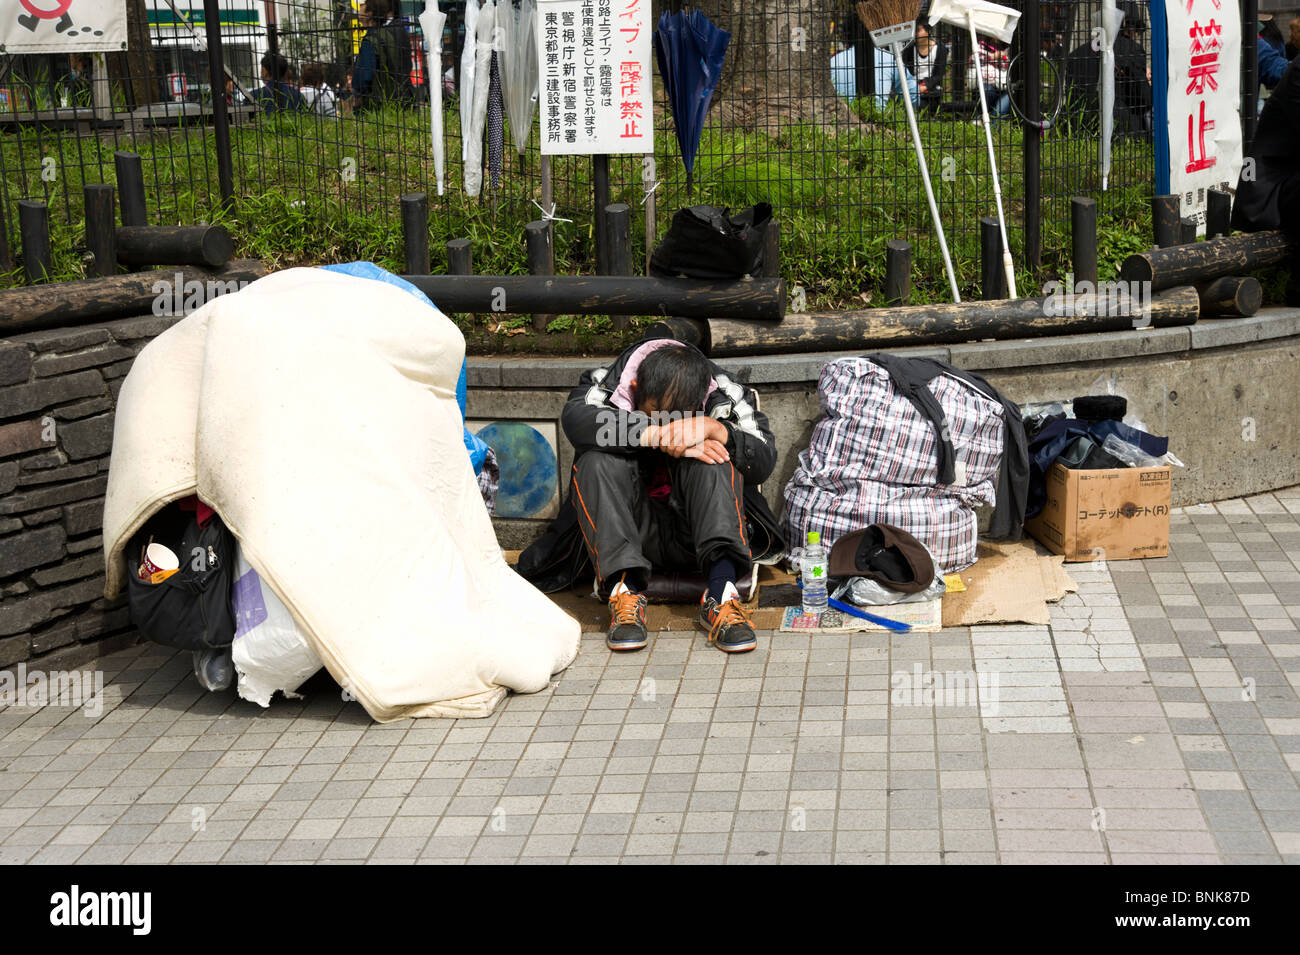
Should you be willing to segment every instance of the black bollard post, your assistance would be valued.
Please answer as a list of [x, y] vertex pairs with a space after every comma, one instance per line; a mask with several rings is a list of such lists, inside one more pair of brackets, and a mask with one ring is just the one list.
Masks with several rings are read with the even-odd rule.
[[1071, 201], [1072, 255], [1072, 268], [1076, 284], [1085, 281], [1092, 283], [1094, 288], [1098, 280], [1097, 212], [1096, 200], [1084, 197], [1073, 197]]
[[405, 261], [405, 274], [429, 274], [428, 199], [426, 193], [413, 193], [401, 196], [401, 207]]
[[18, 204], [21, 244], [25, 273], [28, 283], [33, 284], [47, 280], [53, 270], [52, 265], [49, 229], [49, 212], [45, 202], [33, 200], [18, 200]]
[[[614, 203], [605, 207], [605, 225], [608, 244], [607, 259], [609, 274], [617, 276], [628, 276], [632, 274], [631, 250], [631, 207], [624, 203]], [[615, 329], [620, 331], [626, 328], [629, 321], [629, 315], [614, 315], [612, 321]]]
[[1223, 236], [1231, 235], [1231, 227], [1230, 223], [1232, 199], [1231, 194], [1225, 190], [1211, 188], [1207, 192], [1207, 206], [1206, 235], [1207, 239]]
[[448, 262], [447, 274], [452, 275], [473, 275], [473, 270], [471, 241], [467, 238], [459, 238], [446, 241], [446, 247]]
[[776, 219], [770, 219], [767, 225], [764, 237], [761, 275], [765, 277], [779, 277], [781, 264], [780, 241], [780, 225]]
[[1180, 204], [1179, 197], [1175, 195], [1157, 195], [1152, 197], [1153, 236], [1156, 247], [1165, 248], [1179, 244], [1179, 234]]
[[911, 287], [912, 251], [910, 244], [904, 240], [889, 240], [886, 244], [886, 263], [884, 289], [885, 303], [905, 305], [909, 303]]
[[147, 226], [147, 214], [141, 157], [134, 152], [119, 151], [114, 154], [117, 185], [121, 214], [121, 226]]
[[593, 238], [595, 246], [596, 273], [603, 275], [609, 274], [608, 249], [609, 244], [605, 211], [610, 202], [609, 167], [609, 156], [604, 154], [592, 155], [594, 205]]
[[[548, 221], [535, 219], [524, 226], [527, 261], [530, 275], [553, 275], [553, 257], [551, 245], [551, 232]], [[534, 313], [531, 319], [533, 330], [537, 332], [545, 332], [551, 315]]]
[[1184, 245], [1194, 243], [1197, 238], [1197, 223], [1195, 219], [1188, 217], [1180, 217], [1179, 222], [1178, 236], [1179, 238], [1178, 245]]
[[86, 222], [86, 245], [94, 260], [89, 273], [95, 276], [109, 276], [117, 274], [116, 226], [115, 217], [115, 187], [107, 184], [85, 185], [83, 190]]
[[982, 217], [980, 222], [981, 268], [981, 295], [986, 300], [1006, 299], [1008, 293], [1002, 258], [1001, 235], [999, 221], [991, 217]]

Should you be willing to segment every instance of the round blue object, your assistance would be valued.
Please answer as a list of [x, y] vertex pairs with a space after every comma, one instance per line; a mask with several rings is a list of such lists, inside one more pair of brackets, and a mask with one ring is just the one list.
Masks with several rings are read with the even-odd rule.
[[499, 487], [494, 514], [499, 517], [527, 518], [536, 516], [551, 503], [558, 489], [558, 462], [555, 451], [545, 436], [531, 426], [519, 421], [496, 421], [481, 428], [476, 435], [495, 451], [500, 471]]

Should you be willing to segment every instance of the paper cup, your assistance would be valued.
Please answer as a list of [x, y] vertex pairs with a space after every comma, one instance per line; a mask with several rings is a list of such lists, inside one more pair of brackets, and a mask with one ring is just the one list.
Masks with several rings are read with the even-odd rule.
[[158, 543], [150, 542], [147, 547], [141, 561], [138, 573], [139, 579], [154, 584], [160, 583], [179, 571], [179, 560], [176, 554], [164, 545]]

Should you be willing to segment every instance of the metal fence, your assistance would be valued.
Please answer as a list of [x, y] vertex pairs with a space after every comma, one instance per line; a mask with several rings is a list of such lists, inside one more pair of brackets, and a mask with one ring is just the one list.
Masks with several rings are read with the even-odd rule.
[[[16, 249], [16, 199], [45, 199], [60, 230], [55, 245], [76, 260], [83, 183], [112, 182], [116, 149], [143, 155], [152, 222], [196, 222], [232, 215], [243, 225], [259, 217], [297, 235], [287, 260], [343, 258], [392, 240], [401, 194], [428, 192], [433, 240], [474, 237], [476, 260], [502, 271], [523, 271], [522, 226], [538, 216], [543, 190], [536, 124], [523, 151], [516, 151], [507, 118], [500, 152], [485, 133], [480, 194], [466, 195], [459, 89], [465, 3], [439, 3], [448, 16], [436, 75], [426, 65], [416, 16], [424, 4], [403, 0], [392, 24], [367, 26], [351, 0], [218, 0], [219, 24], [207, 23], [201, 0], [129, 0], [131, 51], [102, 57], [0, 56], [0, 229]], [[634, 253], [641, 257], [680, 206], [704, 201], [736, 207], [769, 200], [782, 227], [783, 273], [810, 290], [851, 277], [866, 293], [875, 285], [886, 239], [912, 240], [919, 273], [943, 288], [942, 270], [890, 57], [875, 49], [847, 0], [705, 0], [695, 6], [733, 34], [722, 78], [703, 132], [689, 191], [667, 101], [657, 83], [656, 155], [613, 157], [609, 164], [609, 197], [638, 209]], [[1150, 195], [1153, 179], [1146, 4], [1127, 2], [1109, 192], [1102, 194], [1098, 171], [1097, 62], [1089, 31], [1101, 2], [1009, 2], [1024, 12], [1015, 40], [1004, 54], [1006, 81], [992, 87], [993, 131], [1015, 258], [1032, 273], [1064, 245], [1071, 196], [1097, 197], [1103, 220], [1118, 196]], [[943, 220], [965, 285], [978, 276], [978, 220], [995, 212], [968, 34], [937, 24], [932, 36], [947, 64], [923, 54], [921, 70], [930, 69], [918, 116]], [[593, 163], [589, 157], [557, 157], [549, 166], [559, 270], [593, 270]], [[366, 30], [386, 30], [411, 66], [392, 102], [358, 99], [353, 83]], [[428, 100], [440, 83], [445, 129], [446, 191], [435, 196]], [[287, 68], [292, 95], [267, 92], [267, 66]], [[210, 38], [216, 41], [226, 70], [214, 78]], [[214, 94], [226, 104], [228, 131], [217, 121]]]

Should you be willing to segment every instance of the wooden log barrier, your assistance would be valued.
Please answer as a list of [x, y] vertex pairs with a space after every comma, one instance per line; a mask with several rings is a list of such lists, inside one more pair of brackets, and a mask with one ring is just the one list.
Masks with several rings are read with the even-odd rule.
[[647, 338], [670, 338], [693, 345], [707, 355], [710, 351], [709, 326], [706, 320], [675, 317], [666, 317], [655, 322], [648, 326], [645, 333]]
[[1244, 233], [1186, 245], [1152, 250], [1128, 256], [1120, 268], [1120, 279], [1124, 281], [1150, 282], [1155, 291], [1221, 277], [1241, 274], [1257, 268], [1284, 262], [1294, 249], [1280, 230], [1253, 233]]
[[908, 345], [953, 344], [982, 339], [1014, 339], [1194, 324], [1199, 314], [1200, 300], [1194, 287], [1180, 287], [1151, 298], [1148, 314], [1135, 308], [1101, 309], [1105, 314], [1087, 314], [1085, 309], [1060, 308], [1060, 299], [1040, 298], [942, 304], [829, 313], [787, 315], [779, 324], [709, 319], [708, 354], [715, 357], [742, 356], [791, 352], [832, 351]]
[[221, 294], [228, 294], [266, 274], [264, 266], [257, 259], [233, 260], [223, 269], [212, 270], [196, 267], [170, 268], [0, 291], [0, 338], [21, 332], [148, 314], [178, 314]]
[[1257, 313], [1262, 304], [1262, 288], [1260, 282], [1254, 277], [1227, 276], [1197, 284], [1197, 289], [1200, 299], [1202, 317], [1250, 317]]
[[116, 236], [118, 262], [130, 266], [163, 265], [196, 265], [214, 268], [222, 266], [231, 260], [234, 251], [233, 242], [226, 228], [220, 225], [200, 226], [123, 226], [118, 228]]
[[719, 317], [744, 321], [779, 321], [785, 314], [786, 290], [783, 278], [753, 278], [734, 281], [701, 281], [686, 279], [628, 276], [474, 276], [404, 276], [446, 312], [492, 312], [492, 301], [504, 292], [505, 312], [517, 314], [535, 313], [679, 316], [697, 318]]
[[1194, 218], [1186, 217], [1179, 218], [1179, 227], [1178, 231], [1179, 239], [1178, 245], [1187, 245], [1197, 241], [1198, 225]]

